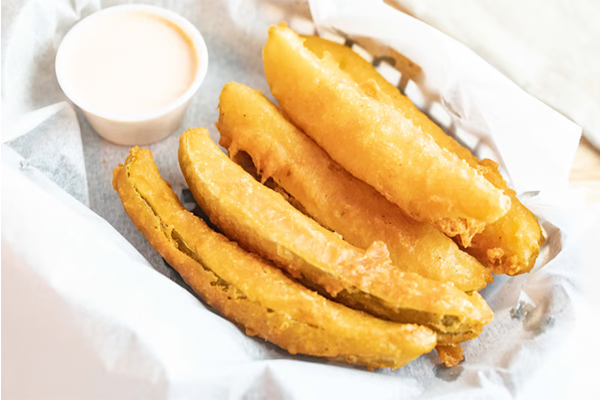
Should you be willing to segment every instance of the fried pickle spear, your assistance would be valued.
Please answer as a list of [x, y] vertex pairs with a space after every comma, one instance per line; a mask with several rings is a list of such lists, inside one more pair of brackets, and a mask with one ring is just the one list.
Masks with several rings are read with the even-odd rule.
[[342, 235], [347, 242], [364, 249], [376, 241], [383, 241], [387, 245], [392, 263], [399, 268], [441, 282], [450, 282], [465, 292], [477, 291], [493, 280], [490, 270], [459, 249], [453, 241], [429, 224], [415, 221], [404, 215], [398, 207], [388, 201], [370, 186], [354, 177], [336, 163], [312, 140], [283, 117], [275, 105], [259, 92], [251, 89], [244, 85], [233, 82], [225, 85], [220, 96], [220, 115], [217, 127], [221, 134], [220, 144], [228, 149], [230, 157], [235, 160], [238, 151], [246, 152], [252, 159], [263, 181], [271, 178], [296, 200], [310, 216], [323, 225]]
[[534, 266], [545, 239], [538, 221], [534, 214], [519, 201], [515, 191], [510, 188], [499, 172], [497, 163], [487, 159], [479, 161], [479, 167], [486, 179], [510, 196], [513, 205], [507, 214], [494, 223], [487, 225], [483, 232], [474, 236], [469, 246], [465, 250], [483, 263], [491, 267], [496, 274], [505, 274], [513, 276], [529, 272]]
[[292, 354], [300, 353], [340, 360], [373, 368], [387, 367], [399, 368], [435, 347], [435, 333], [424, 327], [387, 322], [348, 308], [328, 300], [287, 277], [277, 268], [260, 258], [241, 249], [238, 245], [210, 229], [206, 224], [185, 209], [167, 183], [163, 181], [149, 151], [133, 148], [125, 164], [114, 170], [113, 184], [134, 224], [146, 237], [151, 244], [204, 300], [231, 321], [244, 327], [248, 336], [256, 335], [286, 349]]
[[205, 129], [190, 129], [180, 138], [179, 159], [182, 172], [195, 199], [211, 220], [229, 237], [237, 241], [245, 248], [271, 260], [306, 285], [352, 308], [359, 309], [379, 317], [403, 323], [417, 323], [454, 336], [478, 331], [491, 320], [493, 315], [489, 307], [478, 293], [469, 296], [452, 285], [429, 280], [413, 273], [403, 272], [391, 265], [387, 248], [382, 242], [375, 242], [366, 251], [352, 246], [293, 207], [277, 193], [259, 183], [218, 149]]
[[444, 232], [452, 236], [459, 234], [469, 237], [482, 231], [486, 224], [494, 222], [510, 209], [510, 199], [481, 176], [477, 171], [452, 153], [444, 150], [428, 135], [423, 135], [420, 129], [396, 110], [390, 98], [382, 92], [374, 79], [359, 85], [338, 67], [334, 60], [322, 60], [304, 46], [296, 33], [283, 26], [270, 27], [268, 41], [263, 49], [263, 59], [266, 77], [273, 95], [294, 123], [321, 146], [336, 161], [353, 175], [369, 184], [415, 219], [432, 223]]
[[448, 135], [415, 106], [409, 98], [405, 96], [394, 86], [381, 76], [373, 66], [348, 47], [337, 43], [314, 36], [303, 36], [305, 39], [304, 46], [322, 59], [326, 57], [333, 59], [340, 69], [349, 75], [358, 85], [373, 79], [383, 93], [390, 97], [395, 108], [424, 132], [430, 135], [440, 147], [453, 153], [477, 170], [491, 183], [511, 199], [511, 209], [495, 222], [486, 226], [485, 230], [471, 239], [469, 236], [459, 235], [461, 245], [467, 246], [466, 251], [476, 257], [480, 262], [493, 268], [495, 273], [513, 275], [529, 272], [534, 264], [544, 240], [540, 226], [536, 218], [518, 199], [515, 192], [509, 188], [499, 172], [496, 163], [487, 159], [479, 160], [453, 138]]

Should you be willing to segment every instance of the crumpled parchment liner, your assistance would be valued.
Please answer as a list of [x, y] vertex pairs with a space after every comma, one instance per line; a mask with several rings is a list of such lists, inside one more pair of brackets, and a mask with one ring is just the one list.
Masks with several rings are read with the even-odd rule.
[[[296, 1], [147, 1], [181, 13], [199, 28], [207, 42], [211, 62], [205, 82], [193, 100], [180, 130], [205, 125], [216, 142], [217, 99], [223, 85], [233, 79], [270, 94], [262, 71], [261, 52], [269, 25], [285, 20], [299, 32], [327, 34], [346, 35], [346, 39], [370, 37], [383, 47], [391, 46], [422, 68], [422, 79], [409, 85], [421, 93], [427, 112], [440, 109], [449, 115], [455, 134], [469, 136], [479, 155], [492, 156], [502, 163], [504, 172], [542, 223], [549, 239], [532, 274], [512, 278], [500, 276], [482, 292], [495, 312], [495, 319], [478, 338], [464, 344], [466, 361], [451, 369], [443, 367], [433, 352], [396, 371], [380, 370], [375, 373], [310, 357], [294, 356], [257, 338], [249, 338], [192, 295], [158, 274], [155, 270], [183, 285], [180, 277], [155, 252], [131, 223], [111, 186], [112, 169], [127, 156], [128, 148], [102, 141], [60, 91], [53, 73], [53, 57], [61, 38], [78, 19], [100, 8], [96, 1], [53, 2], [30, 0], [3, 4], [2, 45], [3, 201], [2, 240], [5, 360], [3, 393], [50, 397], [159, 398], [455, 398], [502, 398], [515, 396], [550, 355], [567, 337], [573, 318], [573, 299], [578, 296], [581, 222], [586, 216], [579, 198], [567, 190], [567, 178], [580, 129], [529, 96], [457, 42], [382, 3], [326, 1], [307, 3]], [[162, 175], [180, 195], [186, 187], [177, 162], [178, 134], [150, 146]]]

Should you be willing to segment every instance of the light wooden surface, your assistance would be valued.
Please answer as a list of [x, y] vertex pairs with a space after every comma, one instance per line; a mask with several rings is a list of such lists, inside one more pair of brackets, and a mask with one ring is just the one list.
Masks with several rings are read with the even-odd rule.
[[586, 188], [586, 198], [588, 202], [600, 203], [600, 151], [595, 148], [583, 137], [576, 153], [570, 175], [570, 183], [573, 188]]

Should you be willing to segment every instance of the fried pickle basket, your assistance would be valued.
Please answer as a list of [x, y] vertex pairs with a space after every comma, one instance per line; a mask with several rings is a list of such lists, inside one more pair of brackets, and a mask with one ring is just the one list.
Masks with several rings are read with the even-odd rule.
[[[3, 174], [4, 204], [3, 235], [3, 275], [14, 284], [5, 293], [11, 304], [22, 304], [22, 309], [7, 312], [5, 339], [14, 353], [33, 365], [26, 377], [39, 383], [29, 393], [84, 397], [94, 394], [101, 397], [306, 398], [414, 398], [419, 397], [503, 398], [521, 393], [541, 366], [553, 357], [553, 348], [566, 339], [574, 318], [575, 272], [581, 261], [577, 238], [585, 212], [567, 188], [568, 173], [581, 129], [530, 96], [458, 42], [383, 3], [367, 4], [356, 1], [285, 2], [259, 1], [181, 2], [171, 6], [203, 30], [212, 62], [201, 93], [193, 99], [182, 127], [206, 126], [216, 142], [217, 99], [224, 84], [234, 79], [270, 95], [263, 73], [260, 54], [269, 26], [283, 20], [300, 33], [319, 35], [346, 45], [359, 53], [450, 134], [481, 158], [488, 157], [499, 162], [505, 177], [542, 224], [547, 241], [532, 273], [512, 278], [500, 276], [482, 292], [496, 316], [477, 339], [464, 343], [465, 361], [455, 368], [446, 369], [432, 353], [400, 369], [371, 371], [309, 357], [294, 356], [262, 340], [249, 337], [180, 286], [187, 287], [133, 226], [110, 185], [113, 168], [125, 159], [128, 148], [103, 141], [64, 98], [48, 66], [61, 36], [80, 18], [99, 8], [91, 1], [61, 7], [44, 3], [39, 9], [15, 6], [3, 39], [3, 70], [13, 78], [3, 86]], [[177, 164], [178, 136], [150, 146], [162, 174], [189, 209], [196, 209]], [[24, 372], [11, 368], [15, 378], [4, 385], [7, 393], [22, 393]], [[25, 39], [18, 35], [38, 23], [39, 37]], [[46, 18], [52, 10], [55, 29]]]

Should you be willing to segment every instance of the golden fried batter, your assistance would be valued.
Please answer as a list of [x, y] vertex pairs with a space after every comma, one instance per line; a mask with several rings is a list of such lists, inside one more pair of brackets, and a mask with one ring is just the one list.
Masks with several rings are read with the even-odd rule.
[[459, 289], [468, 292], [479, 290], [493, 280], [491, 272], [472, 257], [460, 250], [454, 242], [429, 224], [415, 221], [404, 215], [398, 207], [388, 201], [370, 186], [354, 177], [336, 163], [317, 144], [284, 118], [272, 103], [258, 91], [253, 90], [244, 85], [232, 82], [224, 86], [220, 98], [220, 115], [217, 127], [221, 134], [220, 144], [228, 149], [231, 158], [237, 161], [240, 150], [250, 155], [264, 182], [270, 177], [302, 205], [302, 209], [321, 224], [342, 235], [346, 241], [360, 248], [366, 248], [376, 241], [383, 241], [388, 247], [393, 264], [403, 270], [417, 273], [424, 277], [441, 282], [451, 282]]
[[436, 346], [436, 350], [441, 361], [448, 367], [452, 367], [458, 365], [464, 358], [463, 354], [463, 350], [461, 346], [457, 344], [453, 344], [451, 345], [440, 345]]
[[397, 368], [430, 351], [436, 345], [435, 334], [427, 328], [384, 321], [350, 309], [326, 299], [298, 284], [269, 263], [245, 251], [223, 236], [211, 230], [204, 222], [185, 210], [167, 182], [163, 181], [149, 151], [133, 148], [125, 164], [114, 170], [113, 186], [119, 194], [125, 209], [138, 229], [143, 233], [151, 244], [204, 300], [231, 321], [244, 327], [248, 335], [255, 335], [270, 341], [294, 354], [299, 353], [336, 359], [373, 368], [386, 367]]
[[485, 159], [480, 161], [454, 139], [446, 134], [394, 86], [382, 77], [372, 65], [346, 46], [314, 36], [305, 36], [304, 46], [321, 58], [325, 57], [325, 52], [329, 53], [329, 57], [335, 61], [340, 69], [347, 73], [356, 83], [361, 84], [371, 79], [375, 80], [381, 91], [391, 98], [395, 108], [424, 132], [430, 135], [439, 146], [453, 153], [477, 170], [491, 183], [511, 198], [511, 208], [506, 214], [495, 222], [486, 226], [485, 230], [473, 238], [469, 235], [460, 235], [460, 243], [467, 247], [466, 251], [473, 255], [484, 264], [493, 268], [495, 273], [513, 275], [530, 271], [534, 264], [544, 240], [543, 234], [536, 218], [517, 198], [515, 192], [509, 188], [499, 172], [495, 162]]
[[180, 140], [179, 158], [182, 171], [196, 200], [213, 222], [227, 235], [248, 249], [274, 261], [277, 265], [305, 284], [353, 308], [364, 310], [374, 315], [399, 322], [416, 323], [428, 326], [440, 332], [459, 333], [474, 331], [492, 320], [492, 312], [479, 294], [467, 295], [453, 286], [424, 278], [416, 274], [401, 271], [391, 265], [385, 244], [376, 241], [365, 251], [352, 246], [294, 208], [277, 193], [262, 185], [240, 167], [227, 158], [212, 141], [205, 129], [192, 129], [184, 133]]
[[359, 85], [340, 69], [332, 58], [322, 60], [304, 46], [301, 39], [292, 31], [282, 26], [269, 28], [269, 38], [263, 50], [265, 74], [273, 95], [294, 123], [321, 146], [337, 162], [356, 177], [370, 184], [390, 201], [397, 204], [407, 213], [417, 220], [431, 222], [453, 236], [457, 234], [472, 235], [483, 230], [486, 223], [493, 223], [510, 209], [510, 199], [481, 176], [477, 171], [452, 153], [444, 150], [428, 135], [423, 135], [421, 130], [396, 110], [390, 97], [381, 91], [375, 80], [369, 80]]
[[529, 272], [533, 267], [545, 240], [540, 226], [535, 215], [518, 200], [515, 191], [509, 188], [499, 172], [497, 163], [490, 160], [485, 159], [479, 162], [479, 167], [486, 179], [510, 196], [513, 205], [506, 215], [494, 223], [487, 225], [483, 232], [474, 236], [470, 244], [465, 250], [483, 263], [491, 267], [496, 274], [516, 275]]

